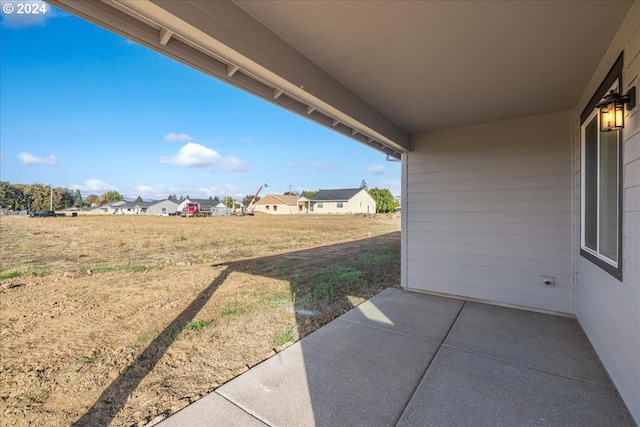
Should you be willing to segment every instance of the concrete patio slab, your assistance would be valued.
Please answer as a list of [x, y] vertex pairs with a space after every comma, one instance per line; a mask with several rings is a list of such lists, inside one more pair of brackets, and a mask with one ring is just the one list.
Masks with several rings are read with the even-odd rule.
[[207, 427], [216, 426], [239, 427], [264, 427], [265, 424], [241, 409], [223, 397], [215, 393], [211, 393], [197, 401], [163, 421], [160, 425], [163, 427]]
[[398, 426], [509, 426], [535, 425], [564, 426], [635, 426], [634, 422], [616, 390], [513, 364], [449, 347], [443, 346], [437, 355], [399, 422]]
[[218, 389], [218, 393], [269, 425], [280, 426], [341, 425], [358, 426], [393, 425], [401, 414], [422, 377], [438, 346], [428, 341], [352, 322], [337, 319], [309, 336]]
[[327, 426], [341, 425], [356, 426], [504, 426], [537, 425], [560, 426], [635, 426], [634, 421], [575, 319], [397, 290], [388, 289], [223, 386], [215, 392], [160, 423], [161, 427], [212, 425]]
[[368, 325], [441, 343], [451, 327], [465, 301], [431, 295], [407, 292], [397, 288], [388, 288], [372, 298], [342, 316], [340, 319]]
[[571, 318], [479, 303], [467, 302], [445, 342], [447, 345], [510, 362], [608, 387], [614, 387], [597, 355], [577, 321]]

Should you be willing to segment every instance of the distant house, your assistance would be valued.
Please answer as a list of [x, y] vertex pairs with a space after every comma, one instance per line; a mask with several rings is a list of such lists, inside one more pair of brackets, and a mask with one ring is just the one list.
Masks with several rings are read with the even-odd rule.
[[151, 202], [147, 205], [145, 214], [149, 215], [159, 215], [173, 213], [178, 210], [178, 203], [167, 199]]
[[308, 209], [309, 213], [324, 214], [372, 213], [376, 213], [376, 203], [366, 189], [360, 188], [354, 189], [343, 189], [321, 190], [307, 198]]
[[99, 212], [113, 213], [113, 209], [116, 207], [126, 203], [127, 202], [123, 201], [119, 200], [119, 201], [108, 202], [93, 209], [92, 212], [101, 213]]
[[256, 212], [261, 212], [274, 215], [288, 215], [301, 213], [306, 210], [304, 203], [300, 204], [298, 196], [292, 195], [269, 194], [265, 196], [256, 203], [253, 210]]
[[[107, 208], [107, 213], [111, 214], [122, 215], [139, 215], [143, 210], [139, 203], [133, 202], [125, 202], [115, 205], [110, 204]], [[146, 205], [145, 208], [146, 211]]]
[[170, 200], [166, 199], [164, 200], [145, 202], [125, 202], [115, 205], [109, 205], [107, 208], [107, 213], [118, 215], [160, 215], [165, 213], [168, 214], [177, 210], [178, 204]]

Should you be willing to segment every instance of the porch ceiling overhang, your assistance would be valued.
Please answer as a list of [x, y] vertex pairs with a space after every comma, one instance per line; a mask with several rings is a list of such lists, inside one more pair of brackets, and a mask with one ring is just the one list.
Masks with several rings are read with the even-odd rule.
[[328, 127], [395, 157], [410, 149], [411, 134], [573, 109], [631, 6], [633, 1], [390, 1], [232, 1], [51, 0], [53, 4]]

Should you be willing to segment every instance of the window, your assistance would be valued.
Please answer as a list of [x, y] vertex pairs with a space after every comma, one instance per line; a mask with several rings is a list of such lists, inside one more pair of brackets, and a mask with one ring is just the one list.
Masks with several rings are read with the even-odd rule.
[[343, 208], [343, 203], [344, 202], [341, 201], [337, 202], [337, 208]]
[[600, 130], [599, 115], [595, 105], [611, 89], [621, 92], [622, 55], [621, 55], [581, 116], [581, 255], [594, 263], [618, 279], [622, 280], [621, 252], [622, 248], [621, 239], [622, 202], [621, 181], [622, 160], [621, 131], [604, 132]]
[[318, 208], [323, 208], [323, 202], [318, 202], [317, 205]]
[[277, 211], [277, 205], [274, 205], [273, 207], [273, 211]]

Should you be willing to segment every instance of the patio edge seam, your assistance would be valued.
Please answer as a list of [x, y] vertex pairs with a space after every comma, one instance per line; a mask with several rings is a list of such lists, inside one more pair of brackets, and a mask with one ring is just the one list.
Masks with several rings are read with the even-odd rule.
[[413, 399], [415, 395], [417, 390], [424, 379], [434, 361], [438, 355], [444, 344], [444, 343], [458, 320], [464, 308], [468, 304], [465, 299], [463, 303], [442, 340], [442, 342], [436, 343], [438, 345], [437, 349], [428, 363], [425, 369], [414, 388], [413, 392], [407, 401], [406, 401], [404, 406], [398, 417], [395, 421], [393, 425], [396, 426], [404, 414], [408, 406]]

